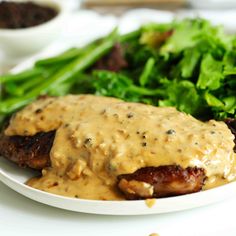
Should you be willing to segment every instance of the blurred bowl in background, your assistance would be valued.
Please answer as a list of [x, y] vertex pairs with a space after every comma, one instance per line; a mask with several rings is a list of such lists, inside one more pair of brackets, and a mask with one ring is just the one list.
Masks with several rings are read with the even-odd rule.
[[215, 9], [229, 9], [236, 8], [236, 1], [234, 0], [189, 0], [189, 3], [195, 8]]
[[[51, 20], [39, 25], [28, 28], [20, 29], [0, 29], [0, 50], [4, 53], [6, 58], [10, 58], [15, 59], [25, 57], [35, 53], [41, 50], [47, 46], [55, 40], [56, 40], [62, 31], [66, 18], [67, 12], [63, 5], [62, 1], [36, 0], [31, 0], [31, 2], [44, 6], [47, 6], [53, 8], [57, 11], [57, 15]], [[27, 2], [26, 0], [21, 2]]]

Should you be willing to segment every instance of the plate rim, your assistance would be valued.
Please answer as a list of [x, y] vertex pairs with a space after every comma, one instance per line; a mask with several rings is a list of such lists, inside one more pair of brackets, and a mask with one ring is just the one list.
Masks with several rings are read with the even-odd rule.
[[[236, 181], [231, 182], [214, 188], [194, 193], [164, 198], [156, 198], [153, 207], [148, 207], [146, 200], [126, 200], [122, 201], [112, 200], [106, 200], [104, 201], [100, 200], [78, 199], [54, 194], [42, 191], [31, 187], [18, 180], [12, 176], [8, 172], [4, 171], [4, 167], [0, 166], [0, 181], [15, 191], [24, 196], [40, 203], [54, 207], [76, 212], [85, 213], [104, 215], [121, 215], [125, 216], [132, 215], [143, 215], [160, 214], [172, 212], [182, 211], [209, 205], [229, 198], [236, 194], [235, 188], [236, 186]], [[13, 163], [7, 163], [8, 167], [18, 167]], [[171, 209], [169, 205], [175, 205], [175, 207]], [[0, 164], [2, 158], [5, 161], [4, 157], [0, 157]], [[126, 209], [131, 209], [131, 211], [126, 211]]]

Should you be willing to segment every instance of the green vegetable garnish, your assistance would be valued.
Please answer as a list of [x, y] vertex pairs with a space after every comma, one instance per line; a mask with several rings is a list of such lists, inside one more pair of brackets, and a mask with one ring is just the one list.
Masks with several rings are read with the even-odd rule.
[[[72, 48], [57, 56], [37, 61], [34, 67], [18, 74], [11, 74], [0, 76], [1, 90], [0, 99], [0, 120], [9, 115], [36, 99], [39, 95], [46, 94], [56, 96], [70, 94], [93, 93], [99, 95], [116, 97], [129, 101], [140, 102], [160, 106], [173, 106], [182, 111], [201, 119], [224, 119], [228, 117], [236, 117], [236, 36], [225, 34], [221, 26], [212, 26], [208, 21], [201, 19], [186, 19], [166, 24], [160, 24], [154, 23], [146, 25], [135, 31], [125, 35], [119, 35], [115, 29], [110, 35], [93, 42], [82, 48]], [[117, 68], [118, 63], [123, 65]]]

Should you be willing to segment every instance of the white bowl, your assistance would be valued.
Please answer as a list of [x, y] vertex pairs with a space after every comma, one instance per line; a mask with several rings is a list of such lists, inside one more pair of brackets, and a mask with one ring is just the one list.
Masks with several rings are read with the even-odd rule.
[[236, 7], [236, 1], [234, 0], [189, 0], [190, 4], [194, 7], [204, 9], [202, 8], [209, 9], [220, 9], [218, 10], [227, 9], [231, 9]]
[[24, 57], [37, 52], [41, 50], [48, 45], [54, 41], [59, 35], [62, 30], [63, 26], [65, 22], [66, 12], [63, 7], [63, 4], [58, 1], [40, 0], [42, 1], [36, 0], [32, 0], [38, 4], [53, 7], [58, 11], [58, 15], [51, 20], [47, 22], [40, 25], [27, 28], [23, 29], [0, 29], [0, 48], [3, 52], [8, 58], [15, 58], [17, 61], [17, 58]]

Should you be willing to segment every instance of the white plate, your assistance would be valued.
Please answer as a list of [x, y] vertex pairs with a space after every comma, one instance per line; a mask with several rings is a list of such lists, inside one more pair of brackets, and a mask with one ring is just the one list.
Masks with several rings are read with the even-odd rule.
[[226, 185], [209, 190], [181, 196], [158, 199], [156, 199], [155, 203], [152, 207], [148, 207], [145, 200], [129, 201], [110, 201], [88, 200], [70, 198], [52, 194], [34, 189], [24, 184], [29, 178], [37, 175], [38, 173], [25, 169], [21, 169], [14, 164], [9, 162], [3, 158], [0, 158], [0, 180], [8, 186], [19, 193], [29, 198], [42, 203], [52, 206], [64, 209], [78, 212], [98, 214], [109, 215], [139, 215], [163, 213], [178, 211], [199, 207], [221, 201], [236, 194], [236, 182], [231, 183]]
[[[37, 175], [37, 173], [26, 169], [22, 169], [0, 157], [0, 180], [12, 189], [25, 196], [36, 201], [52, 206], [73, 211], [79, 212], [99, 214], [110, 215], [139, 215], [163, 213], [185, 210], [210, 204], [221, 201], [234, 195], [236, 195], [236, 182], [232, 183], [210, 190], [176, 197], [157, 199], [154, 205], [150, 209], [147, 205], [146, 202], [141, 200], [137, 201], [101, 201], [76, 199], [59, 196], [34, 189], [24, 184], [30, 177]], [[89, 22], [84, 20], [84, 17], [89, 17], [91, 21], [86, 28], [91, 28], [91, 23], [94, 27], [94, 22], [97, 22], [97, 32], [104, 33], [112, 28], [117, 23], [111, 18], [99, 18], [96, 14], [92, 17], [91, 12], [87, 12], [85, 11], [76, 16], [76, 20], [70, 22]], [[138, 26], [136, 21], [133, 16], [144, 16], [142, 18], [144, 22], [151, 21], [153, 18], [154, 12], [149, 10], [140, 10], [136, 11], [132, 11], [125, 15], [119, 22], [121, 31], [126, 32]], [[64, 43], [59, 42], [55, 44], [44, 53], [31, 59], [26, 62], [21, 64], [15, 68], [14, 72], [18, 72], [32, 65], [37, 58], [51, 55], [67, 47], [70, 47], [74, 40], [68, 41], [72, 33], [67, 33], [67, 40], [60, 40]], [[169, 13], [156, 11], [159, 21], [164, 22], [169, 21], [174, 17]], [[77, 35], [77, 42], [83, 44], [85, 35], [84, 31], [79, 31], [82, 33]], [[99, 36], [95, 32], [89, 39]], [[133, 24], [126, 24], [126, 22], [130, 22]], [[76, 39], [73, 34], [73, 39]]]

